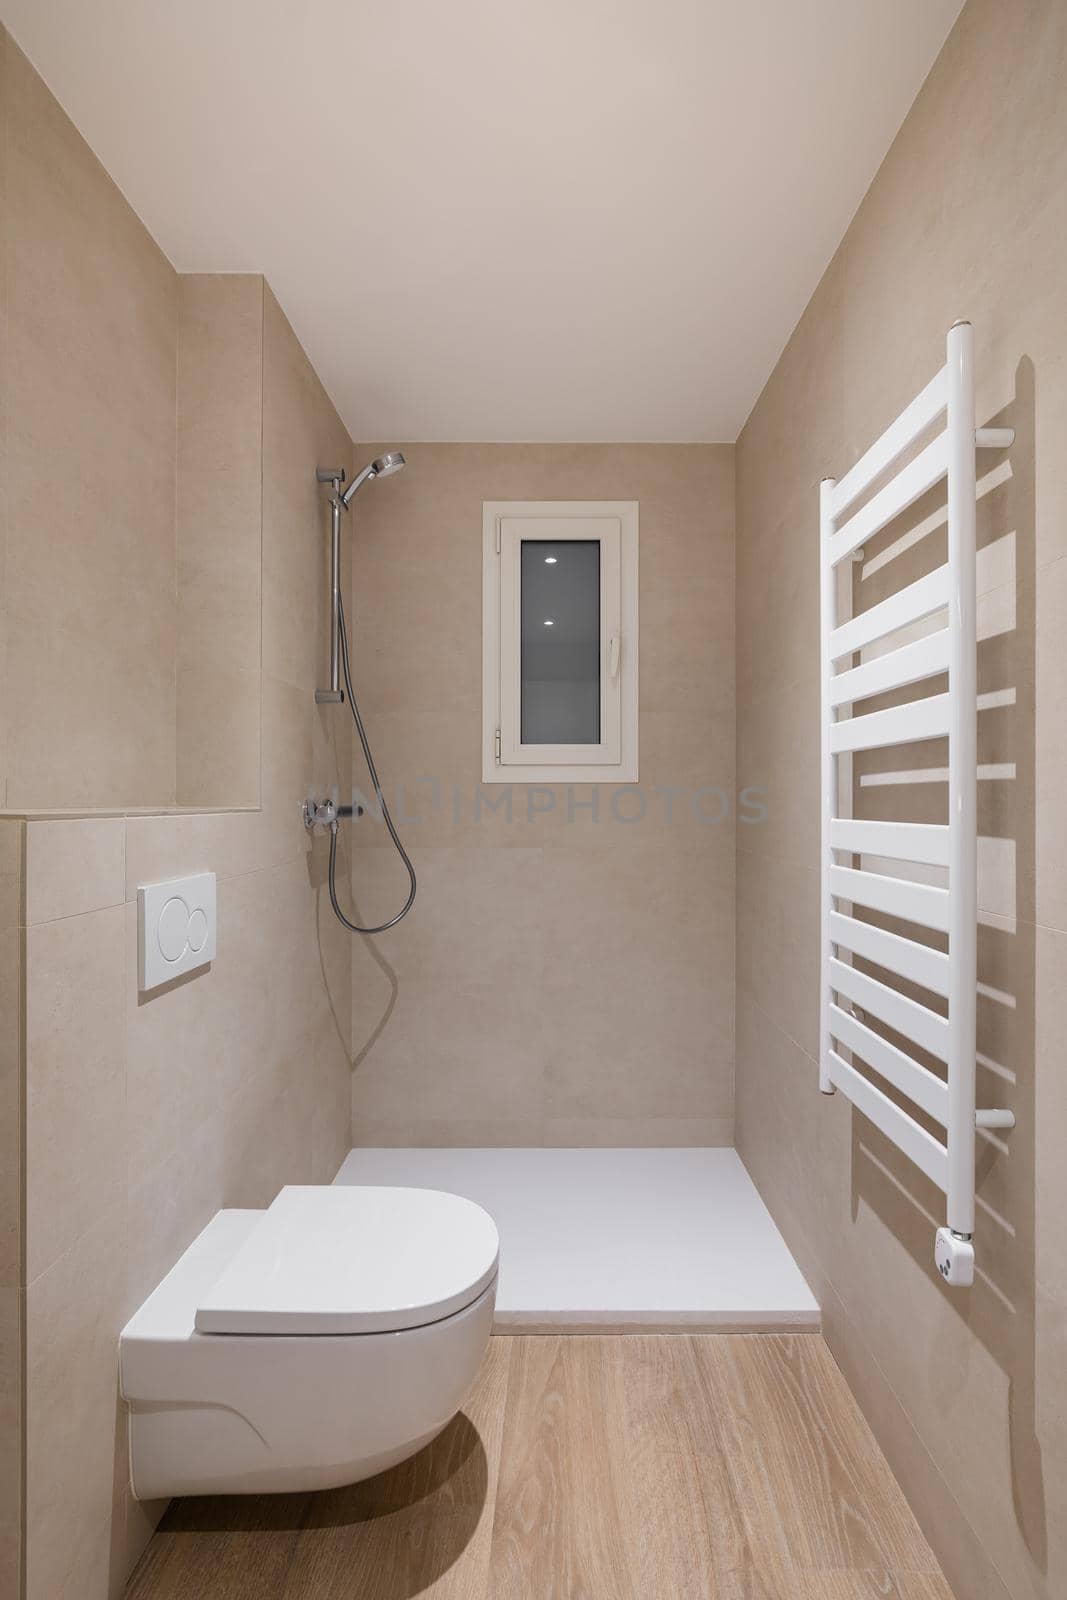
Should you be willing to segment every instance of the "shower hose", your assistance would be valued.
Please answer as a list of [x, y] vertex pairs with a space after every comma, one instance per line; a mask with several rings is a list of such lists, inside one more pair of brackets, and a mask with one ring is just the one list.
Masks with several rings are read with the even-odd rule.
[[372, 926], [360, 926], [348, 919], [340, 906], [336, 890], [336, 869], [338, 821], [331, 822], [328, 877], [331, 905], [338, 919], [351, 932], [361, 934], [379, 934], [395, 926], [408, 913], [416, 897], [417, 885], [415, 870], [397, 831], [381, 788], [371, 750], [352, 685], [346, 625], [342, 598], [338, 593], [338, 625], [341, 661], [348, 702], [364, 755], [379, 810], [398, 853], [407, 871], [410, 883], [407, 899], [398, 913], [385, 922]]

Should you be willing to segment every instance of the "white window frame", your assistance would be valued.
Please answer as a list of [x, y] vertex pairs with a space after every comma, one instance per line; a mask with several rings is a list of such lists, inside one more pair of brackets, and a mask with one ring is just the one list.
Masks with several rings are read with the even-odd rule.
[[[632, 783], [638, 780], [638, 502], [483, 501], [483, 783]], [[519, 719], [521, 672], [520, 571], [521, 543], [532, 538], [553, 542], [596, 539], [600, 542], [601, 740], [598, 745], [522, 745]]]

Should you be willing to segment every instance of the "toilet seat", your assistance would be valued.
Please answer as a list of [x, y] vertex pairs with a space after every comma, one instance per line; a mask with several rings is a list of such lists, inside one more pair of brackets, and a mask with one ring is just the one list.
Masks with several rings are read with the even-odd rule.
[[282, 1189], [216, 1280], [199, 1296], [194, 1325], [198, 1334], [289, 1335], [393, 1333], [432, 1324], [463, 1310], [480, 1296], [497, 1275], [499, 1243], [496, 1227], [486, 1212], [469, 1200], [441, 1191], [388, 1187], [334, 1186], [288, 1186]]

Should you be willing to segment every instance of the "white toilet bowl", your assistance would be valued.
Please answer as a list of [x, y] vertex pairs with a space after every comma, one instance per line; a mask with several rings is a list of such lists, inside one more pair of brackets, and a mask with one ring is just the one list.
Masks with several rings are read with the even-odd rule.
[[131, 1320], [120, 1337], [120, 1389], [130, 1408], [131, 1486], [140, 1499], [192, 1494], [307, 1491], [356, 1482], [401, 1461], [431, 1440], [459, 1410], [482, 1361], [493, 1323], [499, 1244], [495, 1223], [481, 1207], [457, 1196], [429, 1190], [343, 1186], [284, 1188], [268, 1211], [221, 1210]]

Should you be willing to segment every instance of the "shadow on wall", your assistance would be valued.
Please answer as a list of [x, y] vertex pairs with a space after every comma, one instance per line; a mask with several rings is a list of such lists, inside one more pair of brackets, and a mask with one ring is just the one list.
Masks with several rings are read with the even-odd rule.
[[[319, 967], [332, 1015], [334, 1030], [348, 1058], [350, 1071], [356, 1071], [387, 1026], [397, 1003], [399, 984], [397, 974], [382, 953], [375, 937], [366, 935], [359, 941], [386, 980], [385, 998], [375, 1002], [379, 1013], [376, 1020], [362, 1023], [363, 1041], [350, 1040], [348, 1020], [338, 1015], [323, 943], [323, 926], [334, 927], [334, 916], [328, 886], [328, 835], [325, 830], [315, 830], [313, 847], [306, 858], [309, 885], [316, 893], [316, 938]], [[340, 826], [338, 844], [338, 898], [345, 913], [358, 924], [369, 920], [356, 895], [353, 873], [349, 823]], [[337, 723], [327, 716], [325, 731], [333, 761], [332, 783], [338, 794], [344, 796], [350, 788], [350, 778], [343, 778], [336, 734]], [[329, 708], [334, 718], [348, 715], [347, 706], [340, 710]]]
[[477, 1530], [488, 1492], [488, 1464], [481, 1437], [470, 1419], [461, 1412], [430, 1445], [401, 1465], [361, 1483], [315, 1494], [190, 1498], [172, 1503], [128, 1588], [125, 1600], [188, 1600], [267, 1600], [280, 1595], [314, 1595], [317, 1600], [409, 1600], [432, 1586], [459, 1558]]
[[[361, 945], [385, 979], [384, 997], [376, 1000], [370, 1016], [361, 1022], [359, 1039], [353, 1038], [351, 1045], [335, 1008], [327, 974], [322, 936], [323, 918], [331, 925], [334, 918], [328, 887], [328, 850], [325, 846], [309, 852], [307, 857], [309, 881], [317, 895], [317, 938], [320, 969], [329, 995], [335, 1029], [347, 1052], [351, 1071], [356, 1072], [388, 1025], [396, 1006], [399, 993], [399, 980], [396, 972], [382, 952], [375, 936], [360, 937]], [[366, 923], [369, 915], [361, 905], [354, 884], [350, 848], [342, 825], [338, 851], [339, 869], [337, 874], [338, 898], [346, 915], [358, 923]]]
[[[1008, 1379], [1012, 1482], [1016, 1519], [1036, 1567], [1047, 1572], [1046, 1498], [1035, 1412], [1036, 1364], [1035, 1259], [1035, 975], [1036, 969], [1035, 752], [1035, 610], [1036, 596], [1035, 375], [1032, 361], [1025, 357], [1016, 370], [1015, 397], [989, 424], [1016, 429], [1011, 451], [979, 461], [978, 553], [979, 567], [978, 635], [979, 755], [978, 1105], [1012, 1108], [1018, 1121], [1011, 1134], [980, 1133], [977, 1170], [977, 1262], [974, 1288], [963, 1292], [946, 1288], [932, 1267], [932, 1231], [944, 1218], [944, 1196], [879, 1131], [855, 1112], [852, 1119], [852, 1215], [862, 1202], [878, 1214], [918, 1262], [954, 1312], [982, 1342]], [[882, 753], [854, 775], [856, 816], [864, 815], [864, 778], [877, 771], [879, 806], [897, 797], [900, 820], [947, 821], [946, 751], [943, 742]], [[886, 764], [911, 768], [900, 774], [900, 787], [887, 783]], [[896, 524], [890, 533], [901, 551], [910, 543]], [[916, 530], [922, 527], [929, 505], [919, 503]], [[882, 1030], [913, 1054], [915, 1045]], [[945, 559], [943, 547], [922, 570]], [[920, 1055], [933, 1070], [939, 1063]]]

